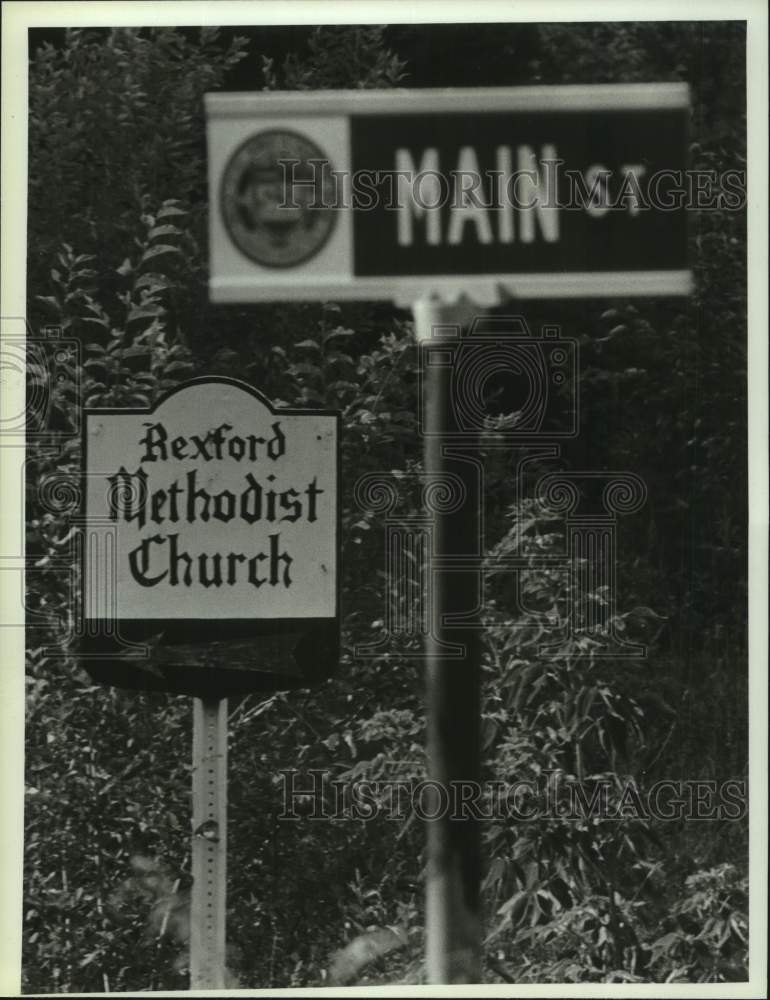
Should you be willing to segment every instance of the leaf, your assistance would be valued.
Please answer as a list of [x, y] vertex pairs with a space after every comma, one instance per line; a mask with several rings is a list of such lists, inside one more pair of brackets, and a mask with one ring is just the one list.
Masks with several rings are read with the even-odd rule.
[[506, 915], [510, 914], [513, 921], [516, 922], [521, 917], [530, 893], [526, 890], [519, 890], [503, 904], [497, 911], [499, 915]]
[[153, 319], [165, 313], [165, 309], [161, 306], [145, 306], [143, 307], [136, 307], [132, 309], [127, 318], [127, 322], [130, 323], [145, 319]]
[[57, 314], [61, 313], [62, 305], [56, 297], [52, 296], [45, 296], [35, 295], [36, 300], [47, 306]]
[[168, 279], [163, 275], [153, 272], [146, 272], [138, 278], [134, 284], [136, 290], [144, 288], [151, 292], [168, 289], [172, 286]]
[[589, 718], [590, 710], [593, 704], [596, 693], [596, 687], [584, 688], [579, 694], [577, 702], [577, 712], [580, 719], [584, 719]]
[[[345, 380], [337, 380], [328, 384], [326, 389], [341, 393], [342, 390], [351, 390], [355, 391], [359, 388], [355, 383]], [[393, 419], [396, 419], [397, 415], [393, 415]]]
[[682, 937], [681, 933], [677, 932], [671, 932], [662, 936], [652, 943], [651, 948], [653, 953], [652, 958], [653, 962], [662, 955], [669, 952], [678, 944]]
[[173, 225], [169, 224], [168, 225], [156, 226], [149, 231], [148, 238], [152, 240], [164, 236], [184, 236], [184, 231]]
[[157, 244], [148, 249], [142, 256], [141, 263], [145, 263], [162, 255], [169, 254], [176, 254], [181, 255], [182, 251], [177, 247], [167, 244]]
[[348, 364], [355, 367], [355, 361], [348, 355], [340, 352], [336, 352], [328, 355], [326, 360], [329, 365], [336, 363]]
[[529, 680], [540, 672], [540, 667], [537, 665], [530, 665], [523, 670], [519, 678], [512, 707], [514, 711], [518, 711], [521, 707], [523, 699], [527, 692]]
[[526, 886], [530, 889], [534, 888], [537, 884], [539, 880], [539, 866], [536, 860], [526, 866], [525, 872]]
[[488, 888], [501, 882], [505, 874], [506, 870], [505, 860], [500, 857], [495, 857], [491, 863], [486, 877], [483, 884], [484, 888]]
[[354, 335], [354, 331], [342, 328], [343, 327], [337, 327], [323, 336], [323, 343], [325, 344], [330, 340], [337, 337], [349, 337]]
[[318, 377], [321, 373], [319, 368], [317, 366], [305, 363], [300, 363], [291, 365], [290, 374], [297, 375], [314, 376]]
[[182, 217], [189, 214], [187, 211], [171, 205], [165, 205], [156, 213], [156, 220], [174, 217]]
[[498, 733], [498, 726], [496, 722], [488, 718], [483, 721], [482, 732], [482, 746], [485, 753], [493, 745]]

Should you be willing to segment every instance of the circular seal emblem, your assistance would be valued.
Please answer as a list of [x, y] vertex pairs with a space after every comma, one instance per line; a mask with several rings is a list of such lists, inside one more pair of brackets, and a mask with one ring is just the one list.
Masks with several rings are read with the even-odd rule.
[[285, 130], [267, 130], [252, 136], [234, 152], [224, 171], [221, 187], [222, 216], [231, 239], [248, 258], [264, 266], [280, 268], [298, 265], [318, 253], [329, 237], [336, 221], [333, 178], [329, 169], [329, 158], [307, 137]]

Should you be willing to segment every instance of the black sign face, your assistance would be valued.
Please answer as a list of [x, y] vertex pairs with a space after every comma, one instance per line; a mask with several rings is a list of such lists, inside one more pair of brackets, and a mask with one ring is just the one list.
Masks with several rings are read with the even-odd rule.
[[207, 95], [210, 188], [212, 203], [210, 291], [213, 302], [239, 302], [302, 299], [391, 299], [404, 306], [432, 292], [463, 292], [483, 303], [501, 287], [518, 298], [689, 294], [692, 285], [687, 263], [687, 207], [693, 200], [686, 168], [689, 95], [687, 85], [664, 83], [462, 90], [380, 91]]
[[356, 275], [521, 274], [675, 270], [686, 267], [686, 209], [671, 195], [686, 163], [685, 116], [681, 110], [594, 112], [590, 117], [556, 112], [351, 117], [351, 154], [354, 176], [376, 178], [376, 199], [365, 188], [354, 193], [354, 267]]

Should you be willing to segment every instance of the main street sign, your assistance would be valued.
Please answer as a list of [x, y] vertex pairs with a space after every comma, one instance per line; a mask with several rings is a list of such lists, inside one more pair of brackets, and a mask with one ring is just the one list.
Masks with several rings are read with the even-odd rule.
[[407, 305], [432, 290], [466, 291], [483, 301], [498, 284], [517, 297], [678, 295], [690, 292], [684, 198], [689, 94], [686, 84], [634, 84], [462, 90], [282, 92], [207, 95], [210, 203], [211, 299], [220, 303], [308, 299], [391, 299]]
[[84, 429], [86, 461], [83, 575], [84, 663], [98, 679], [134, 687], [163, 689], [193, 694], [294, 686], [329, 675], [336, 661], [338, 640], [337, 527], [337, 413], [275, 407], [250, 385], [226, 378], [199, 378], [170, 391], [152, 410], [87, 409]]

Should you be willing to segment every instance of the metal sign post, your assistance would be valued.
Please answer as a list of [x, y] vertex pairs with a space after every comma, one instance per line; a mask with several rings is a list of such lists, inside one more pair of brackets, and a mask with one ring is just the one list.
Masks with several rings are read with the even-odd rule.
[[193, 698], [192, 808], [193, 814], [191, 915], [190, 920], [190, 985], [192, 989], [225, 989], [226, 860], [227, 840], [227, 699], [207, 699]]
[[[473, 554], [479, 543], [480, 498], [476, 470], [478, 439], [466, 435], [460, 447], [446, 442], [453, 429], [450, 367], [426, 364], [425, 352], [435, 347], [434, 332], [444, 326], [458, 330], [470, 317], [462, 304], [442, 306], [440, 302], [425, 298], [414, 305], [415, 331], [422, 357], [423, 395], [424, 470], [429, 481], [440, 482], [450, 476], [462, 483], [462, 500], [450, 510], [434, 512], [433, 559], [436, 569], [429, 564], [432, 614], [432, 627], [426, 641], [426, 689], [428, 740], [428, 777], [436, 802], [428, 813], [428, 853], [426, 896], [426, 960], [428, 979], [433, 984], [481, 983], [481, 932], [479, 892], [481, 870], [480, 823], [473, 815], [461, 818], [453, 814], [453, 789], [480, 780], [480, 653], [478, 613], [467, 614], [467, 609], [478, 607], [477, 576], [473, 570], [442, 572], [440, 562]], [[462, 614], [462, 627], [449, 624], [451, 614]]]

